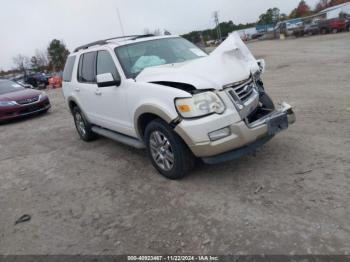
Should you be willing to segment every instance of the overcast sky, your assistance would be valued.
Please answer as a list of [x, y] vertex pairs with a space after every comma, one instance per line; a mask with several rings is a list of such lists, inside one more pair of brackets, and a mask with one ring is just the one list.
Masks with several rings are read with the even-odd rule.
[[[0, 69], [9, 69], [13, 67], [13, 57], [19, 53], [29, 56], [34, 55], [36, 49], [44, 49], [53, 38], [63, 40], [71, 52], [76, 46], [101, 39], [121, 35], [121, 29], [117, 15], [117, 8], [119, 9], [126, 34], [141, 34], [146, 27], [152, 30], [157, 28], [166, 29], [174, 34], [182, 34], [191, 31], [213, 28], [212, 12], [218, 9], [221, 21], [231, 20], [235, 23], [244, 23], [256, 21], [261, 13], [272, 7], [279, 7], [283, 13], [288, 13], [299, 4], [299, 0], [0, 0]], [[314, 7], [318, 0], [307, 0], [308, 5]]]

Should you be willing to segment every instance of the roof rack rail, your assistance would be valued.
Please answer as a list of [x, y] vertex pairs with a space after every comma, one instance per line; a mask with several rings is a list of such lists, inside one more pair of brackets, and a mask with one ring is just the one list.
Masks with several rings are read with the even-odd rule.
[[143, 35], [138, 35], [131, 39], [134, 40], [141, 38], [144, 38], [156, 36], [153, 34], [145, 34]]
[[109, 41], [117, 39], [130, 38], [133, 40], [134, 40], [145, 37], [151, 37], [155, 35], [151, 34], [146, 34], [144, 35], [136, 35], [120, 36], [106, 39], [97, 41], [87, 44], [77, 47], [74, 51], [74, 52], [78, 52], [80, 50], [86, 49], [92, 46], [103, 45], [107, 44], [108, 42]]

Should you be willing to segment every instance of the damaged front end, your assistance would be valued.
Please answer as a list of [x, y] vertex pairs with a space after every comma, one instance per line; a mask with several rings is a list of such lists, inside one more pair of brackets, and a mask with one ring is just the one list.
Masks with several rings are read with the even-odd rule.
[[161, 85], [186, 91], [188, 96], [174, 98], [174, 104], [180, 119], [174, 127], [175, 132], [185, 141], [195, 156], [202, 158], [205, 163], [212, 164], [234, 159], [254, 150], [268, 141], [278, 133], [286, 129], [295, 122], [295, 115], [291, 106], [285, 102], [276, 107], [270, 97], [265, 91], [261, 76], [265, 69], [265, 60], [256, 60], [247, 47], [235, 32], [208, 56], [178, 64], [159, 66], [145, 69], [136, 80]]

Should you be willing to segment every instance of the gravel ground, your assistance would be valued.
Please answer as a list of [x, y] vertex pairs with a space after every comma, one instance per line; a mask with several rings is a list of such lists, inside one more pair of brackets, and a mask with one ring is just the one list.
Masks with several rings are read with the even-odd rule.
[[[91, 143], [85, 143], [79, 140], [70, 115], [63, 102], [60, 90], [48, 92], [54, 106], [49, 114], [0, 126], [0, 254], [162, 254], [167, 253], [190, 254], [348, 254], [350, 250], [350, 86], [349, 82], [350, 54], [350, 33], [320, 36], [294, 40], [256, 42], [249, 45], [255, 55], [266, 60], [268, 68], [264, 77], [266, 88], [275, 101], [287, 101], [295, 107], [297, 122], [287, 131], [279, 135], [254, 154], [229, 163], [213, 166], [199, 165], [191, 175], [180, 181], [169, 181], [158, 175], [150, 164], [145, 153], [103, 138]], [[15, 220], [23, 214], [31, 214], [31, 221], [14, 226]]]

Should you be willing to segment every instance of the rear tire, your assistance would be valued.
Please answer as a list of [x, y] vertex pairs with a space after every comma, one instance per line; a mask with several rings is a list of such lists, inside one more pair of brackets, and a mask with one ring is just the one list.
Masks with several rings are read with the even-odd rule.
[[180, 137], [176, 134], [168, 124], [160, 119], [156, 119], [149, 123], [146, 128], [144, 139], [148, 155], [153, 165], [162, 176], [173, 180], [180, 179], [187, 175], [192, 169], [195, 163], [195, 158], [190, 150]]
[[92, 131], [90, 123], [88, 122], [81, 111], [79, 107], [75, 106], [72, 111], [75, 124], [77, 131], [80, 137], [83, 141], [89, 142], [97, 139], [98, 137], [98, 135]]

